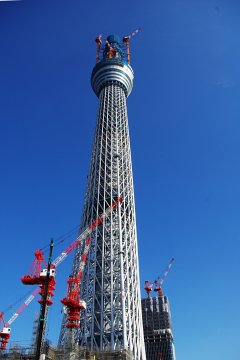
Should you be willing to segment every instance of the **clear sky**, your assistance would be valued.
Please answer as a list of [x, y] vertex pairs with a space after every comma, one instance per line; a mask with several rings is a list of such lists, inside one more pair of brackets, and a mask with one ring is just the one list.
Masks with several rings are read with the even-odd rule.
[[[111, 33], [126, 35], [140, 26], [142, 30], [132, 41], [132, 66], [135, 72], [135, 86], [128, 103], [135, 189], [142, 296], [144, 296], [143, 284], [145, 279], [153, 280], [162, 273], [171, 257], [175, 257], [175, 262], [164, 285], [164, 292], [170, 299], [177, 360], [240, 360], [240, 347], [239, 343], [240, 323], [239, 301], [240, 175], [239, 159], [240, 151], [239, 135], [240, 131], [240, 3], [236, 0], [202, 0], [102, 1], [25, 0], [16, 2], [0, 2], [0, 117], [1, 127], [0, 146], [1, 178], [0, 195], [1, 285], [0, 310], [5, 309], [29, 290], [20, 283], [20, 277], [26, 273], [33, 259], [33, 252], [61, 234], [78, 225], [81, 214], [95, 126], [97, 99], [90, 87], [90, 74], [95, 62], [95, 37], [102, 32], [104, 38]], [[51, 310], [47, 337], [54, 342], [58, 340], [61, 318], [59, 299], [65, 295], [66, 283], [71, 267], [72, 257], [58, 270], [55, 303]], [[39, 307], [35, 300], [12, 326], [12, 341], [31, 339], [33, 319]], [[16, 309], [15, 305], [5, 316], [7, 321]], [[64, 247], [53, 249], [56, 256]]]

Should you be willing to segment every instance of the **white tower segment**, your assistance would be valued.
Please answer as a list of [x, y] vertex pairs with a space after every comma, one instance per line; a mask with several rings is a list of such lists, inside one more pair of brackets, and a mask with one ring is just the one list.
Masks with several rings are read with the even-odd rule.
[[[81, 225], [82, 230], [108, 208], [118, 197], [123, 197], [123, 201], [116, 208], [103, 222], [96, 230], [94, 239], [91, 244], [88, 258], [85, 268], [81, 285], [80, 294], [81, 299], [86, 301], [87, 309], [81, 313], [80, 328], [78, 334], [79, 344], [92, 349], [107, 350], [113, 350], [127, 349], [131, 351], [135, 360], [145, 360], [145, 354], [141, 308], [140, 287], [134, 194], [130, 145], [126, 100], [133, 87], [133, 70], [125, 60], [118, 36], [110, 35], [105, 47], [102, 60], [96, 64], [93, 70], [91, 79], [92, 87], [99, 99], [98, 114], [91, 161]], [[83, 248], [79, 248], [75, 256], [73, 273], [77, 273]], [[114, 49], [113, 55], [109, 52]]]

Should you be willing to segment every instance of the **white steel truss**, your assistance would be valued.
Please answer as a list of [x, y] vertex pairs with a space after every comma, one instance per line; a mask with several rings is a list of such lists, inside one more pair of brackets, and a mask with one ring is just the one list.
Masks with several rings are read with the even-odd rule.
[[[127, 349], [132, 352], [134, 360], [146, 360], [145, 354], [141, 308], [139, 271], [135, 208], [131, 157], [129, 133], [126, 100], [128, 90], [118, 81], [108, 79], [99, 91], [99, 106], [89, 175], [81, 224], [81, 230], [87, 226], [110, 206], [118, 197], [123, 197], [123, 200], [111, 214], [105, 218], [102, 224], [96, 228], [89, 252], [81, 284], [80, 297], [87, 302], [87, 309], [81, 313], [80, 328], [74, 336], [80, 345], [90, 349], [109, 350], [116, 350]], [[73, 273], [77, 273], [83, 248], [83, 246], [76, 251], [73, 268]], [[59, 345], [63, 344], [64, 338], [68, 337], [66, 329], [62, 326]]]

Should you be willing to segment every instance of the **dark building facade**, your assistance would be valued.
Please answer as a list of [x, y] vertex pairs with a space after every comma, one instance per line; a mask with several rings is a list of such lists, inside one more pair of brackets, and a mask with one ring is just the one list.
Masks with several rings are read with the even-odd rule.
[[170, 308], [167, 296], [161, 296], [157, 297], [142, 299], [142, 311], [143, 323], [144, 337], [146, 353], [146, 360], [176, 360], [174, 345], [173, 340], [171, 318]]

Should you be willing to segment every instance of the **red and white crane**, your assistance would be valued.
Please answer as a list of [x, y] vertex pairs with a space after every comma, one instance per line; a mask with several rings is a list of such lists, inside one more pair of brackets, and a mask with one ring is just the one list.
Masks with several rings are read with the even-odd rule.
[[174, 261], [174, 258], [172, 258], [169, 263], [163, 275], [161, 276], [163, 277], [158, 277], [158, 279], [154, 281], [154, 291], [157, 292], [158, 292], [158, 297], [163, 296], [162, 290], [162, 286], [172, 266]]
[[101, 33], [100, 35], [96, 37], [95, 41], [97, 44], [96, 60], [96, 63], [100, 62], [99, 61], [99, 56], [101, 48], [102, 43], [101, 39], [102, 35]]
[[85, 244], [80, 263], [79, 270], [76, 276], [69, 276], [67, 283], [68, 283], [67, 294], [65, 298], [61, 300], [62, 304], [67, 308], [68, 315], [66, 327], [69, 328], [78, 328], [80, 319], [80, 311], [86, 308], [86, 302], [80, 299], [79, 294], [79, 288], [82, 280], [83, 272], [86, 262], [88, 254], [92, 239], [88, 237]]
[[153, 284], [151, 284], [149, 280], [145, 280], [144, 290], [146, 290], [148, 298], [150, 298], [151, 291], [152, 291]]
[[[3, 313], [0, 313], [0, 328], [2, 328], [0, 332], [0, 350], [6, 350], [6, 347], [10, 337], [10, 332], [11, 330], [7, 325], [4, 320]], [[2, 326], [3, 324], [3, 328]]]
[[[45, 287], [47, 276], [47, 265], [42, 251], [41, 249], [34, 252], [35, 256], [35, 257], [33, 262], [28, 273], [21, 278], [22, 283], [25, 285], [40, 285], [39, 287], [40, 289], [39, 294], [41, 295], [41, 299], [37, 301], [41, 304], [43, 302], [43, 298], [45, 291]], [[56, 272], [54, 264], [50, 264], [50, 271], [48, 285], [48, 292], [46, 301], [48, 306], [52, 306], [53, 302], [50, 298], [54, 295], [53, 291], [55, 290], [56, 281], [55, 280], [55, 272]]]
[[169, 263], [165, 271], [162, 276], [157, 279], [151, 284], [149, 280], [145, 280], [145, 282], [144, 289], [146, 290], [148, 298], [150, 298], [150, 295], [152, 290], [153, 284], [154, 286], [154, 291], [157, 292], [158, 292], [158, 296], [163, 296], [162, 290], [162, 286], [173, 264], [174, 260], [174, 258], [172, 258]]
[[123, 39], [122, 39], [124, 44], [125, 44], [127, 51], [127, 60], [129, 65], [130, 63], [130, 39], [136, 35], [141, 29], [142, 28], [137, 28], [136, 30], [128, 35], [123, 37]]
[[[0, 318], [0, 326], [3, 321], [3, 327], [0, 331], [0, 344], [3, 338], [4, 341], [4, 351], [5, 349], [10, 337], [10, 333], [11, 329], [9, 327], [18, 317], [31, 302], [33, 301], [37, 294], [43, 295], [44, 281], [46, 278], [47, 272], [46, 268], [42, 270], [42, 266], [46, 264], [43, 255], [42, 250], [36, 250], [35, 253], [35, 258], [32, 264], [30, 269], [26, 275], [21, 278], [22, 282], [27, 285], [39, 285], [27, 298], [23, 303], [11, 317], [6, 323]], [[65, 260], [68, 255], [87, 237], [91, 234], [94, 229], [103, 222], [106, 217], [117, 207], [117, 205], [123, 201], [123, 197], [120, 197], [102, 214], [96, 219], [78, 236], [76, 240], [69, 245], [51, 264], [50, 279], [51, 284], [49, 289], [48, 298], [48, 305], [52, 305], [51, 295], [53, 297], [53, 291], [55, 288], [55, 268], [59, 266], [61, 262]], [[8, 329], [8, 336], [4, 335], [7, 330]], [[42, 298], [38, 301], [41, 302]], [[1, 313], [3, 318], [3, 314]]]

